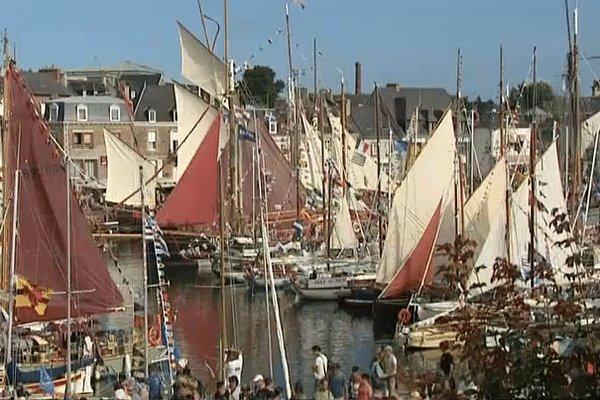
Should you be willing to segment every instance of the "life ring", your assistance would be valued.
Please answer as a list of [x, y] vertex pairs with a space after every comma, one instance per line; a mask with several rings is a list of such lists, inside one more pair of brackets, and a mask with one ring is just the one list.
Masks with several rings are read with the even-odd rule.
[[400, 322], [405, 325], [409, 324], [411, 320], [412, 316], [412, 314], [408, 309], [404, 308], [399, 312], [398, 317], [399, 322]]
[[149, 343], [150, 344], [154, 346], [159, 346], [161, 343], [161, 335], [160, 330], [156, 328], [158, 327], [153, 326], [149, 331], [148, 339]]
[[354, 221], [352, 224], [353, 229], [355, 233], [359, 233], [360, 231], [360, 223], [358, 221]]

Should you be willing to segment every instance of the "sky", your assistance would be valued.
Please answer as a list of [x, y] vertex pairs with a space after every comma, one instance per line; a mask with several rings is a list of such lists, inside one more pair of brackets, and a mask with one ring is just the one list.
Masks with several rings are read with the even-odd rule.
[[[354, 92], [354, 62], [362, 63], [362, 93], [369, 93], [376, 84], [397, 83], [405, 87], [444, 87], [452, 94], [456, 94], [457, 54], [459, 47], [463, 56], [462, 65], [463, 93], [471, 98], [479, 95], [484, 99], [498, 99], [499, 49], [503, 45], [505, 76], [505, 85], [513, 86], [532, 78], [532, 47], [537, 46], [537, 78], [551, 82], [558, 93], [562, 90], [561, 77], [565, 70], [568, 41], [564, 0], [304, 0], [303, 8], [289, 0], [292, 37], [292, 56], [294, 68], [302, 70], [301, 84], [313, 91], [313, 39], [318, 40], [317, 75], [320, 87], [327, 87], [338, 93], [343, 77], [348, 92]], [[34, 69], [55, 64], [64, 70], [127, 61], [144, 64], [163, 71], [166, 78], [181, 81], [179, 40], [176, 20], [183, 24], [200, 38], [204, 37], [197, 0], [21, 0], [3, 2], [0, 14], [0, 28], [6, 28], [16, 49], [17, 61], [22, 69]], [[285, 0], [229, 0], [229, 55], [237, 65], [267, 65], [275, 70], [278, 79], [286, 80], [288, 73], [287, 44], [285, 34]], [[579, 0], [579, 41], [581, 52], [587, 57], [600, 56], [600, 2], [596, 0]], [[221, 57], [224, 53], [224, 0], [200, 0], [205, 13], [220, 23], [220, 30], [215, 51]], [[600, 77], [600, 58], [581, 62], [582, 95], [591, 95], [591, 85], [594, 74]], [[211, 39], [216, 31], [216, 25], [208, 20], [207, 26]], [[572, 10], [576, 0], [568, 0]]]

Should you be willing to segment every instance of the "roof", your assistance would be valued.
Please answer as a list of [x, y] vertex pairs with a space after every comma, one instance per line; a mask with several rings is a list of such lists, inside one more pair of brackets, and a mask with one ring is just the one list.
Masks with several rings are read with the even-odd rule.
[[68, 74], [81, 74], [99, 72], [97, 73], [106, 72], [115, 72], [127, 74], [131, 73], [134, 74], [148, 74], [152, 75], [157, 74], [163, 74], [160, 70], [141, 64], [134, 63], [130, 61], [125, 61], [117, 63], [71, 69], [64, 71]]
[[161, 122], [172, 122], [173, 118], [171, 113], [176, 107], [174, 89], [174, 84], [167, 84], [165, 85], [146, 85], [144, 89], [141, 91], [135, 111], [134, 120], [137, 121], [147, 121], [146, 111], [152, 107], [156, 112], [156, 121]]
[[89, 104], [93, 103], [100, 104], [111, 104], [124, 103], [124, 100], [120, 98], [112, 96], [73, 96], [66, 98], [56, 99], [55, 102], [70, 103], [76, 103]]
[[59, 80], [57, 80], [53, 74], [48, 72], [23, 72], [23, 76], [35, 96], [65, 97], [75, 95], [74, 91], [65, 85]]

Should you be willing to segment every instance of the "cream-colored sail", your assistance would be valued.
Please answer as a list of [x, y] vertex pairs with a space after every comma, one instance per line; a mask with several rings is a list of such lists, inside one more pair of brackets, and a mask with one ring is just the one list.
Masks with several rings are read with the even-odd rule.
[[[558, 241], [563, 241], [569, 237], [568, 229], [559, 234], [550, 224], [553, 219], [552, 213], [567, 214], [566, 203], [564, 197], [559, 168], [556, 142], [553, 142], [537, 163], [535, 169], [536, 189], [535, 198], [538, 205], [535, 210], [535, 251], [549, 262], [553, 271], [558, 274], [557, 279], [565, 278], [560, 272], [574, 272], [566, 266], [566, 259], [573, 254], [573, 249], [570, 245], [566, 247], [557, 245]], [[518, 266], [524, 275], [529, 273], [528, 249], [530, 240], [529, 223], [530, 208], [529, 204], [530, 179], [526, 178], [512, 196], [510, 228], [510, 261]]]
[[[377, 190], [378, 186], [377, 175], [377, 164], [375, 160], [367, 154], [365, 158], [365, 162], [362, 166], [350, 161], [355, 150], [356, 144], [356, 140], [347, 132], [345, 132], [346, 156], [346, 178], [351, 186], [355, 189], [360, 190]], [[343, 164], [342, 159], [342, 152], [341, 119], [328, 112], [328, 116], [332, 129], [332, 152], [331, 156], [340, 170]], [[387, 174], [383, 168], [380, 170], [381, 184], [381, 192], [387, 192], [389, 185], [389, 179]]]
[[[303, 112], [301, 116], [305, 135], [302, 143], [304, 156], [303, 158], [307, 163], [301, 165], [301, 180], [305, 188], [317, 189], [322, 192], [323, 172], [323, 166], [321, 150], [321, 141], [313, 127], [308, 121]], [[326, 154], [325, 159], [329, 156]]]
[[[203, 140], [218, 114], [218, 110], [213, 107], [194, 94], [179, 85], [175, 85], [175, 94], [178, 113], [178, 129], [180, 141], [177, 153], [177, 175], [176, 180], [179, 181]], [[206, 115], [202, 116], [207, 109]]]
[[188, 30], [180, 23], [178, 23], [180, 34], [182, 62], [182, 75], [187, 79], [194, 83], [207, 92], [213, 97], [220, 97], [224, 95], [225, 91], [225, 64], [209, 49], [203, 44]]
[[141, 184], [139, 167], [143, 166], [143, 175], [145, 182], [145, 204], [152, 207], [155, 205], [155, 197], [156, 179], [149, 180], [154, 176], [156, 170], [156, 166], [148, 160], [143, 157], [114, 135], [104, 128], [104, 137], [106, 149], [108, 166], [105, 198], [107, 202], [116, 203], [121, 203], [133, 206], [141, 206], [141, 194], [139, 191]]
[[[451, 111], [447, 111], [438, 126], [407, 174], [401, 185], [396, 189], [389, 215], [389, 221], [387, 234], [382, 256], [377, 273], [377, 282], [381, 284], [388, 284], [403, 266], [421, 239], [434, 214], [440, 205], [444, 208], [454, 183], [455, 138]], [[428, 261], [423, 259], [424, 265]]]
[[496, 164], [467, 202], [464, 207], [465, 223], [465, 237], [476, 242], [473, 259], [476, 263], [483, 248], [485, 242], [495, 222], [496, 217], [500, 211], [507, 213], [499, 208], [506, 208], [506, 191], [507, 187], [506, 164], [505, 159], [503, 156]]
[[354, 249], [359, 245], [353, 229], [348, 202], [345, 196], [342, 196], [340, 207], [336, 216], [331, 238], [331, 249]]

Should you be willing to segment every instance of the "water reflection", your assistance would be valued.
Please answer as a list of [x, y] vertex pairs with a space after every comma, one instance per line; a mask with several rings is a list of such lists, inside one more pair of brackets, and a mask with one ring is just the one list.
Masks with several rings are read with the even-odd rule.
[[[170, 285], [167, 290], [171, 302], [178, 311], [178, 319], [174, 327], [175, 340], [180, 344], [182, 357], [188, 358], [193, 373], [211, 389], [215, 387], [214, 374], [218, 375], [217, 355], [220, 337], [220, 300], [225, 295], [227, 310], [228, 342], [242, 350], [244, 357], [243, 382], [249, 382], [257, 374], [270, 375], [270, 354], [272, 354], [273, 376], [279, 386], [284, 387], [283, 375], [277, 341], [274, 318], [271, 322], [271, 353], [269, 349], [269, 336], [266, 295], [260, 291], [255, 291], [244, 285], [229, 287], [222, 293], [219, 287], [219, 281], [208, 272], [200, 272], [195, 268], [170, 266], [167, 275]], [[332, 362], [340, 363], [343, 373], [349, 374], [353, 365], [364, 371], [368, 371], [376, 347], [388, 343], [390, 338], [374, 339], [372, 317], [363, 311], [349, 312], [341, 308], [335, 302], [295, 303], [293, 293], [283, 292], [279, 294], [280, 312], [292, 383], [301, 382], [307, 394], [313, 395], [313, 376], [311, 370], [314, 361], [309, 350], [314, 345], [319, 345]], [[129, 241], [121, 241], [115, 245], [113, 251], [118, 261], [118, 269], [112, 262], [111, 273], [124, 291], [132, 290], [134, 299], [141, 299], [142, 275], [141, 246]], [[107, 323], [115, 324], [116, 319], [110, 318]], [[123, 316], [123, 321], [132, 318]]]

